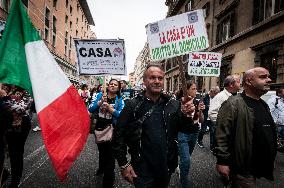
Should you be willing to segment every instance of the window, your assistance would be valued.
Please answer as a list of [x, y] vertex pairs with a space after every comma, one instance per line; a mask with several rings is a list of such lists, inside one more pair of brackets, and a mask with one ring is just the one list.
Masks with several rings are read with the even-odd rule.
[[76, 30], [76, 38], [78, 35], [78, 30]]
[[52, 45], [55, 46], [56, 42], [56, 33], [57, 29], [56, 26], [57, 20], [55, 16], [53, 16], [53, 26], [52, 41]]
[[234, 26], [235, 20], [234, 22], [235, 16], [234, 11], [233, 11], [228, 14], [225, 16], [221, 18], [223, 19], [218, 20], [217, 30], [216, 43], [218, 44], [223, 42], [227, 40], [231, 37], [234, 36]]
[[65, 45], [69, 44], [68, 43], [68, 32], [66, 32], [65, 35]]
[[52, 39], [52, 46], [56, 47], [55, 46], [56, 44], [56, 36], [57, 35], [53, 34]]
[[210, 2], [208, 2], [202, 7], [203, 11], [204, 18], [205, 18], [209, 15], [210, 11]]
[[192, 11], [193, 10], [194, 0], [189, 0], [189, 1], [185, 6], [185, 12]]
[[71, 49], [72, 43], [72, 37], [70, 35], [69, 46], [70, 50]]
[[171, 63], [172, 62], [168, 61], [166, 63], [166, 71], [170, 70], [172, 68]]
[[22, 2], [28, 9], [28, 0], [22, 0]]
[[267, 18], [268, 18], [281, 11], [284, 10], [284, 0], [254, 0], [254, 4], [253, 4], [254, 9], [253, 14], [253, 24], [256, 24], [262, 21]]
[[276, 83], [277, 77], [277, 65], [278, 55], [277, 51], [273, 51], [275, 52], [271, 52], [264, 54], [263, 53], [260, 57], [260, 66], [266, 68], [270, 73], [270, 77], [272, 81], [272, 83]]
[[68, 8], [68, 4], [69, 4], [68, 0], [66, 0], [66, 8]]
[[0, 1], [0, 7], [7, 11], [8, 11], [9, 5], [9, 1], [7, 0], [4, 0]]
[[70, 12], [70, 15], [72, 15], [72, 9], [73, 11], [71, 4], [70, 6], [70, 10], [69, 8]]
[[67, 29], [68, 27], [68, 16], [66, 14], [65, 19], [65, 23]]
[[53, 32], [56, 33], [56, 28], [57, 20], [55, 16], [53, 16]]
[[77, 2], [77, 11], [79, 14], [79, 4]]
[[72, 25], [73, 25], [71, 20], [70, 23], [70, 31], [72, 31]]
[[56, 10], [57, 4], [57, 0], [53, 0], [53, 6]]
[[49, 28], [49, 21], [50, 11], [46, 6], [45, 19], [45, 26]]
[[76, 24], [78, 24], [78, 18], [76, 18]]
[[67, 55], [68, 51], [68, 32], [66, 32], [65, 35], [65, 55]]
[[49, 31], [49, 29], [47, 28], [45, 28], [45, 33], [44, 38], [47, 42], [48, 41]]

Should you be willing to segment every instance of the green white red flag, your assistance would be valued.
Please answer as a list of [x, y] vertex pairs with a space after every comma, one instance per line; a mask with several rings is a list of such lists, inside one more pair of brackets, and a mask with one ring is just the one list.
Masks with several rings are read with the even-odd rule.
[[69, 169], [85, 145], [89, 132], [90, 119], [86, 108], [83, 101], [76, 90], [61, 69], [39, 35], [38, 31], [33, 25], [27, 13], [20, 0], [13, 0], [2, 40], [0, 42], [0, 83], [4, 83], [16, 85], [25, 89], [33, 95], [35, 102], [37, 113], [42, 130], [42, 134], [45, 146], [57, 174], [60, 180], [65, 180]]

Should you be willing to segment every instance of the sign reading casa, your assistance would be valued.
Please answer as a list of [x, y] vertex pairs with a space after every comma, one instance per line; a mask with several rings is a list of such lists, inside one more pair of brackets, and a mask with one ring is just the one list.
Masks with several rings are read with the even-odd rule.
[[124, 40], [81, 40], [75, 39], [75, 44], [77, 53], [78, 63], [78, 71], [80, 75], [126, 75], [125, 56]]
[[214, 76], [218, 77], [220, 74], [221, 61], [222, 55], [221, 53], [207, 52], [191, 52], [193, 53], [189, 53], [188, 64], [188, 73], [189, 75], [200, 76]]
[[167, 18], [163, 20], [153, 23], [147, 25], [146, 27], [151, 59], [155, 61], [169, 58], [187, 54], [190, 52], [203, 50], [209, 47], [208, 39], [202, 10], [195, 10], [197, 11], [188, 12], [175, 16]]

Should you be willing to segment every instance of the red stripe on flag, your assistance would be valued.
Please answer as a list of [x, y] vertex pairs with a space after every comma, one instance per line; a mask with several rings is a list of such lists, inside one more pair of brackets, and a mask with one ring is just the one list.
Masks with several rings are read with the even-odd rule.
[[66, 92], [38, 113], [39, 120], [42, 130], [43, 139], [48, 153], [53, 164], [57, 174], [60, 180], [65, 180], [67, 176], [67, 172], [76, 158], [82, 150], [86, 142], [89, 133], [90, 119], [86, 108], [83, 101], [75, 88], [71, 85]]

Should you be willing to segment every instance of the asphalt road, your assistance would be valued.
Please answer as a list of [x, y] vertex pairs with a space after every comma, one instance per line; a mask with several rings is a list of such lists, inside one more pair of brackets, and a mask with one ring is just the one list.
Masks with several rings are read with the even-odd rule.
[[[98, 165], [98, 153], [93, 134], [89, 136], [87, 143], [83, 151], [74, 164], [68, 174], [68, 178], [66, 182], [60, 182], [57, 178], [42, 141], [41, 136], [41, 132], [35, 132], [31, 131], [26, 144], [24, 158], [24, 170], [21, 182], [20, 187], [25, 188], [67, 188], [91, 187], [100, 188], [102, 177], [95, 176], [95, 172]], [[201, 149], [197, 145], [193, 153], [191, 166], [190, 177], [193, 188], [216, 188], [223, 187], [215, 168], [215, 157], [209, 152], [208, 143], [208, 135], [205, 135], [204, 142], [205, 148]], [[278, 153], [276, 161], [275, 178], [275, 182], [269, 182], [264, 179], [257, 180], [257, 187], [264, 188], [280, 188], [284, 187], [284, 154]], [[118, 168], [116, 168], [116, 176], [115, 187], [124, 188], [133, 187], [121, 178]], [[178, 188], [179, 186], [178, 171], [172, 177], [169, 188]]]

